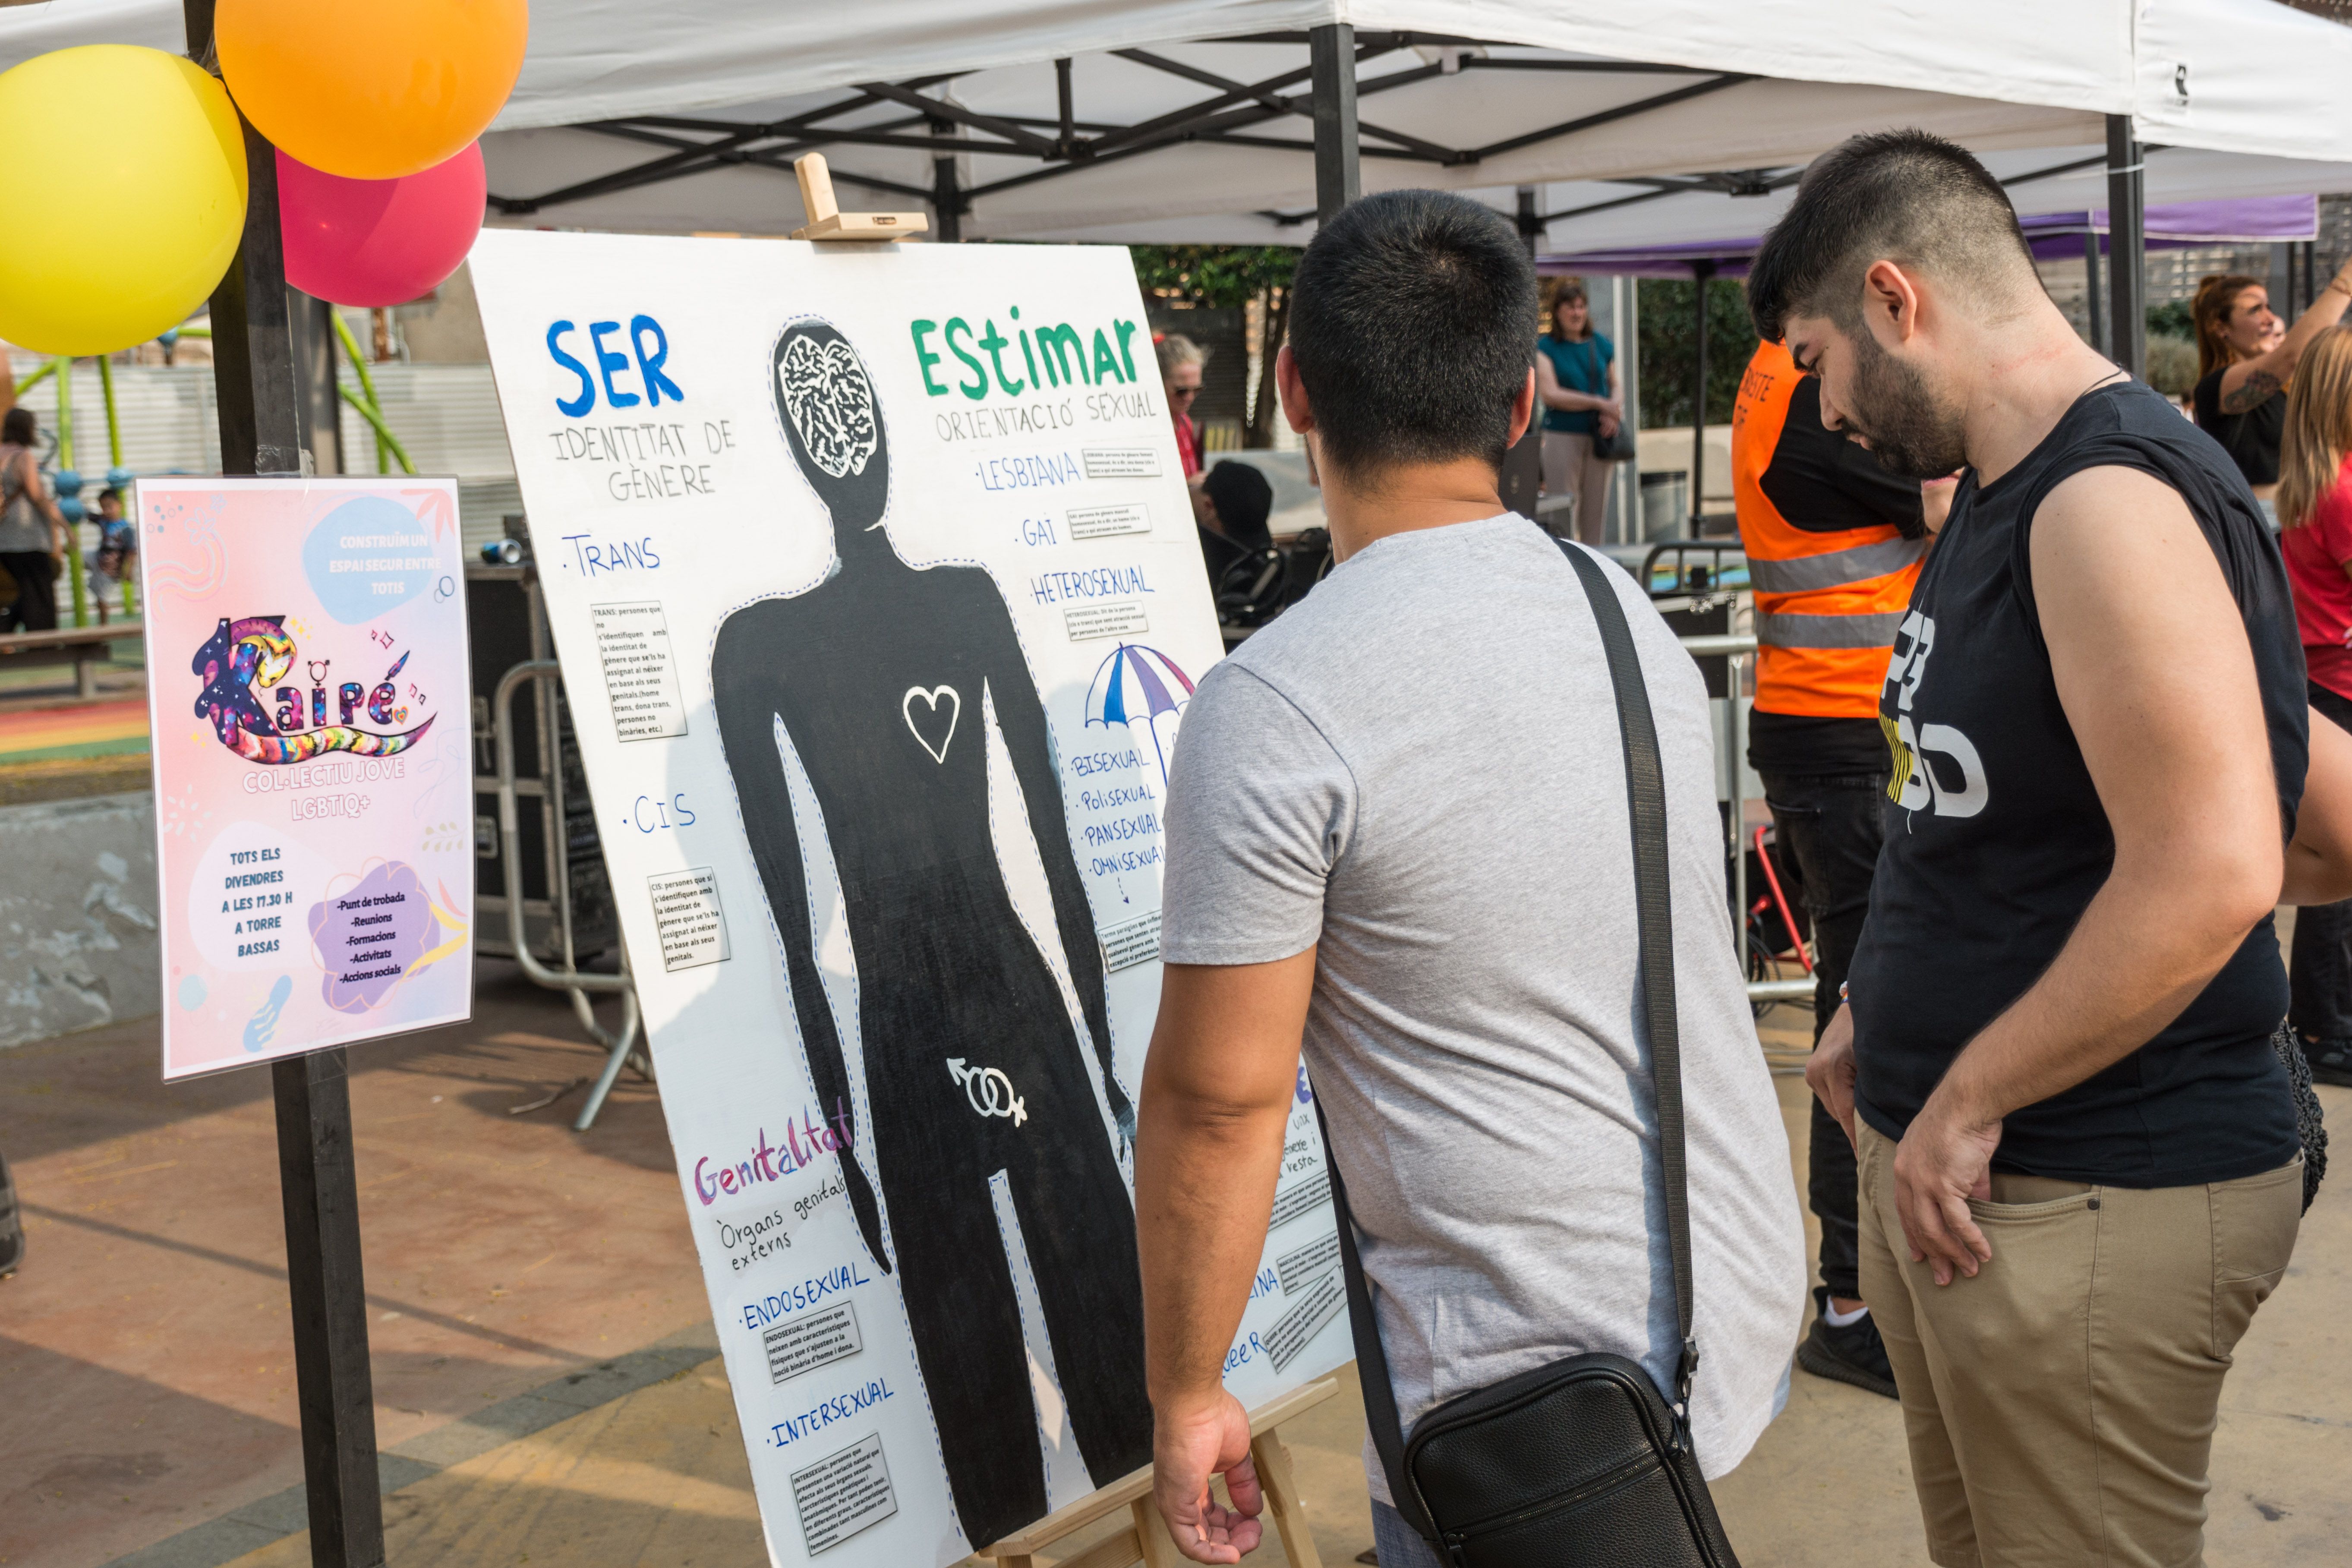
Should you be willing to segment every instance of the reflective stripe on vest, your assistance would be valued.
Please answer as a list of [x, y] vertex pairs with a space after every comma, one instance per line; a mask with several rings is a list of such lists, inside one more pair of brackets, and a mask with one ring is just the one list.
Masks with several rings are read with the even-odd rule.
[[[1801, 378], [1784, 345], [1762, 342], [1746, 371], [1733, 413], [1732, 468], [1739, 531], [1754, 595], [1755, 626], [1761, 650], [1756, 664], [1756, 702], [1761, 711], [1791, 715], [1874, 720], [1889, 654], [1929, 543], [1903, 538], [1899, 527], [1864, 521], [1874, 513], [1857, 509], [1854, 526], [1826, 531], [1801, 527], [1782, 515], [1764, 483], [1785, 437], [1805, 439], [1786, 430]], [[1804, 398], [1806, 416], [1812, 418], [1812, 399]], [[1815, 428], [1811, 439], [1820, 441], [1829, 435]]]
[[1891, 649], [1906, 611], [1847, 615], [1824, 615], [1759, 611], [1755, 615], [1756, 634], [1759, 644], [1775, 647], [1844, 649]]
[[[1927, 540], [1908, 540], [1898, 537], [1823, 553], [1778, 560], [1759, 559], [1752, 553], [1747, 558], [1751, 585], [1759, 592], [1797, 593], [1823, 590], [1868, 581], [1903, 570], [1926, 554]], [[1849, 644], [1811, 646], [1856, 646]]]

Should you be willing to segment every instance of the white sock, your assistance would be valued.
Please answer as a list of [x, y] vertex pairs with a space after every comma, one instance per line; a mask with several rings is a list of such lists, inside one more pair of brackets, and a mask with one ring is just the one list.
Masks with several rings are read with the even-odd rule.
[[1869, 1310], [1866, 1304], [1856, 1308], [1851, 1313], [1839, 1310], [1834, 1306], [1824, 1303], [1822, 1317], [1829, 1326], [1839, 1329], [1849, 1327], [1868, 1316]]

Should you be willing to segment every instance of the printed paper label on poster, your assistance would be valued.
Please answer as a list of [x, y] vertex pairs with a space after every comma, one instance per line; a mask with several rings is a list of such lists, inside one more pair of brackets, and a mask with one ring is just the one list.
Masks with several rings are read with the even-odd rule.
[[674, 971], [722, 962], [729, 957], [728, 939], [714, 872], [708, 867], [651, 877], [647, 880], [665, 971]]
[[[905, 247], [824, 253], [800, 243], [490, 232], [471, 258], [502, 407], [530, 514], [565, 521], [537, 563], [614, 888], [645, 889], [617, 905], [771, 1551], [778, 1563], [844, 1568], [942, 1568], [1138, 1468], [1151, 1454], [1131, 1193], [1135, 1097], [1159, 994], [1163, 799], [1187, 705], [1223, 648], [1190, 504], [1140, 298], [1124, 251], [1090, 247]], [[1331, 1229], [1327, 1187], [1269, 1240], [1228, 1364], [1227, 1385], [1253, 1408], [1349, 1359], [1310, 1251]], [[1285, 1151], [1284, 1190], [1308, 1191], [1321, 1173], [1303, 1079]], [[1309, 1248], [1285, 1289], [1277, 1261]]]
[[460, 1020], [470, 1015], [474, 851], [466, 623], [455, 481], [445, 479], [157, 478], [135, 486], [154, 767], [164, 994], [163, 1076], [169, 1079]]
[[601, 604], [591, 608], [601, 666], [619, 738], [627, 741], [676, 737], [686, 733], [686, 718], [672, 662], [672, 650], [659, 602]]

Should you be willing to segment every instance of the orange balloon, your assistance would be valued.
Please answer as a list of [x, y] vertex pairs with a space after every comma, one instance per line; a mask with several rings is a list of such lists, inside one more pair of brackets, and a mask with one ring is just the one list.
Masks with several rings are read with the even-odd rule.
[[240, 110], [271, 142], [305, 165], [346, 178], [381, 180], [404, 177], [444, 163], [478, 138], [503, 106], [517, 79], [528, 41], [528, 0], [373, 0], [365, 5], [310, 0], [218, 0], [214, 26], [221, 73]]

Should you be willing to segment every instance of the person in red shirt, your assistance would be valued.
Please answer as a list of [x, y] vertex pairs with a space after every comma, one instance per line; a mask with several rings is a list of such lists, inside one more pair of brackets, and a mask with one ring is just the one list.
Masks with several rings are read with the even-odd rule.
[[1203, 471], [1200, 429], [1191, 412], [1202, 384], [1205, 353], [1192, 340], [1181, 334], [1169, 333], [1157, 340], [1157, 355], [1175, 432], [1182, 474], [1188, 484], [1196, 487]]
[[[2318, 335], [2306, 346], [2288, 395], [2275, 500], [2306, 665], [2309, 700], [2315, 713], [2352, 731], [2352, 328], [2336, 326]], [[2352, 901], [2302, 909], [2298, 914], [2292, 942], [2290, 1019], [2303, 1039], [2315, 1079], [2352, 1086]]]

